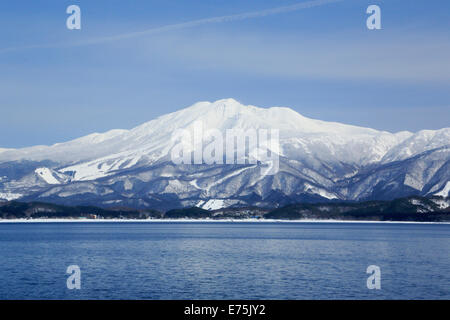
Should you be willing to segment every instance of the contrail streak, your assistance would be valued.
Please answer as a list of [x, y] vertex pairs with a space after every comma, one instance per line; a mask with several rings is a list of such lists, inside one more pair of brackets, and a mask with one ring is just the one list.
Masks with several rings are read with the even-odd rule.
[[215, 17], [196, 20], [177, 24], [173, 24], [141, 31], [96, 38], [79, 42], [46, 44], [17, 47], [13, 47], [0, 49], [0, 53], [19, 50], [41, 48], [65, 47], [82, 46], [102, 43], [150, 35], [176, 30], [184, 29], [207, 24], [229, 22], [269, 16], [284, 13], [296, 11], [320, 6], [332, 3], [340, 2], [345, 0], [313, 0], [292, 5], [257, 11], [239, 14]]

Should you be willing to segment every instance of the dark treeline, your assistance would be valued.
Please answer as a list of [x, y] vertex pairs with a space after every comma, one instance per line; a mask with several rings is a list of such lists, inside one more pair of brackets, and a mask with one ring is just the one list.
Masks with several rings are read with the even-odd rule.
[[385, 201], [373, 201], [349, 203], [345, 202], [325, 203], [305, 203], [293, 204], [273, 209], [252, 207], [248, 208], [227, 208], [210, 211], [195, 207], [169, 210], [165, 213], [150, 209], [141, 210], [128, 208], [103, 208], [92, 206], [65, 206], [47, 203], [31, 202], [18, 202], [14, 201], [0, 203], [0, 218], [7, 219], [65, 218], [70, 219], [84, 218], [93, 219], [224, 219], [247, 219], [251, 218], [262, 219], [303, 220], [307, 219], [316, 220], [359, 220], [382, 221], [428, 221], [432, 222], [445, 221], [450, 221], [450, 207], [443, 209], [442, 203], [448, 203], [450, 199], [436, 198], [411, 197]]

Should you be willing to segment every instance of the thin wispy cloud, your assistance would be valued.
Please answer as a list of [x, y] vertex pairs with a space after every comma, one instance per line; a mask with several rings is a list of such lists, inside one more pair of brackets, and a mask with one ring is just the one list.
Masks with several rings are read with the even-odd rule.
[[207, 18], [181, 23], [168, 25], [149, 29], [141, 31], [127, 33], [110, 36], [100, 37], [78, 42], [64, 43], [34, 44], [34, 45], [15, 47], [11, 47], [0, 49], [0, 53], [20, 50], [46, 48], [67, 47], [91, 45], [145, 36], [194, 27], [208, 24], [232, 22], [233, 21], [240, 21], [250, 19], [259, 18], [311, 8], [344, 1], [345, 0], [315, 0], [311, 1], [303, 2], [292, 5], [263, 10], [231, 15], [222, 16]]

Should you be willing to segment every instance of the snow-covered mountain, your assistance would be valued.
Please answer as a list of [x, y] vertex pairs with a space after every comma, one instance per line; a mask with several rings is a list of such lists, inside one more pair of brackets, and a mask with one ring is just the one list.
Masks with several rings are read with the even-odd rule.
[[[101, 134], [97, 133], [64, 143], [20, 149], [0, 149], [0, 199], [38, 200], [58, 203], [145, 207], [164, 209], [196, 205], [211, 209], [226, 206], [243, 205], [276, 206], [292, 202], [305, 201], [388, 199], [400, 196], [436, 194], [447, 197], [450, 184], [450, 128], [433, 131], [426, 130], [416, 133], [404, 132], [394, 133], [307, 118], [288, 108], [261, 108], [243, 105], [231, 98], [214, 102], [200, 102], [179, 111], [162, 116], [130, 130], [114, 130]], [[194, 135], [199, 122], [205, 132], [214, 129], [225, 136], [226, 130], [279, 130], [279, 148], [271, 151], [279, 154], [279, 169], [274, 175], [261, 175], [261, 163], [233, 164], [175, 164], [170, 157], [178, 141], [172, 137], [179, 128]], [[253, 151], [249, 142], [244, 153], [248, 160]], [[211, 142], [211, 137], [205, 136], [200, 140], [204, 146]]]

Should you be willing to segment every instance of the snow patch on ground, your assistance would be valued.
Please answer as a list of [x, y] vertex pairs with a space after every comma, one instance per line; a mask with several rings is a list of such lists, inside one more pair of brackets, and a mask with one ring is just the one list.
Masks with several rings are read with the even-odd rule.
[[329, 199], [338, 199], [338, 197], [334, 194], [327, 191], [323, 189], [315, 187], [309, 184], [305, 184], [305, 191], [313, 193], [321, 196], [322, 197]]
[[216, 210], [225, 207], [225, 201], [222, 199], [213, 199], [209, 200], [204, 204], [202, 206], [203, 209], [210, 210]]
[[450, 181], [447, 181], [447, 182], [444, 188], [443, 188], [440, 192], [433, 194], [437, 196], [447, 197], [449, 196], [450, 188]]
[[14, 193], [0, 193], [0, 199], [9, 201], [18, 199], [23, 196], [22, 194]]
[[43, 167], [44, 168], [37, 168], [35, 171], [36, 174], [43, 179], [46, 183], [51, 184], [60, 184], [60, 180], [59, 182], [54, 176], [51, 170], [47, 168]]
[[417, 199], [411, 199], [410, 202], [412, 204], [416, 206], [417, 206], [416, 211], [416, 212], [421, 213], [425, 213], [434, 211], [433, 210], [433, 208], [428, 205]]
[[124, 189], [127, 191], [132, 190], [133, 186], [133, 183], [128, 179], [127, 178], [124, 182]]
[[408, 175], [405, 175], [404, 184], [405, 185], [413, 188], [417, 190], [421, 191], [423, 187], [423, 182], [419, 181], [410, 175], [406, 174]]
[[197, 179], [193, 179], [195, 180], [189, 181], [189, 184], [196, 188], [196, 189], [200, 189], [201, 190], [202, 188], [198, 186], [197, 181]]
[[435, 204], [439, 206], [439, 209], [443, 210], [448, 208], [449, 206], [450, 208], [450, 200], [436, 199], [431, 199]]
[[88, 162], [90, 163], [85, 163], [78, 165], [67, 167], [59, 171], [65, 173], [74, 172], [73, 181], [88, 181], [97, 179], [105, 177], [108, 175], [107, 170], [110, 168], [104, 168], [103, 164], [92, 162]]
[[210, 199], [208, 200], [202, 200], [197, 203], [196, 206], [197, 207], [207, 210], [216, 210], [228, 207], [229, 206], [239, 203], [239, 200], [235, 200], [215, 199]]

